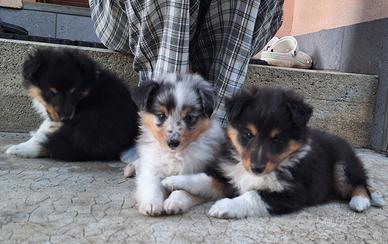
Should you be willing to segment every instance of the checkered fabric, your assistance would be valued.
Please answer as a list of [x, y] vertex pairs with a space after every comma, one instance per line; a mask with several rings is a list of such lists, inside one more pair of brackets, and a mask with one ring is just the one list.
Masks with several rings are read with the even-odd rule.
[[282, 10], [284, 0], [89, 0], [91, 11], [91, 16], [94, 22], [96, 33], [104, 45], [111, 49], [122, 52], [131, 52], [134, 56], [134, 70], [138, 72], [141, 80], [164, 72], [189, 72], [191, 67], [193, 71], [197, 72], [214, 85], [218, 98], [215, 115], [223, 123], [225, 119], [224, 98], [231, 96], [240, 89], [243, 84], [247, 74], [249, 59], [260, 50], [274, 35], [282, 23]]

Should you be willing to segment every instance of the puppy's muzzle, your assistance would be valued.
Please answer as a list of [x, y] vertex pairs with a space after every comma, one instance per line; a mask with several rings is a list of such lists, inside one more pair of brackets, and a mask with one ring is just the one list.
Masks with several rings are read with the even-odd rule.
[[252, 161], [251, 167], [251, 171], [256, 174], [261, 174], [265, 170], [268, 159], [265, 155], [267, 154], [263, 153], [262, 152], [262, 148], [256, 148], [258, 149], [254, 150], [251, 156], [251, 163]]
[[71, 113], [61, 113], [60, 115], [60, 119], [62, 122], [66, 122], [71, 120], [74, 116], [74, 112], [69, 112]]
[[69, 121], [74, 118], [75, 112], [75, 107], [73, 106], [65, 106], [59, 109], [59, 111], [60, 121], [65, 122]]
[[170, 149], [176, 149], [180, 144], [180, 137], [179, 133], [171, 133], [170, 136], [167, 141], [167, 145], [168, 145]]
[[262, 164], [256, 164], [254, 163], [251, 167], [252, 172], [258, 174], [262, 173], [264, 170], [266, 165], [261, 163]]
[[177, 148], [179, 146], [180, 142], [179, 140], [173, 139], [169, 139], [167, 143], [170, 148], [173, 149]]

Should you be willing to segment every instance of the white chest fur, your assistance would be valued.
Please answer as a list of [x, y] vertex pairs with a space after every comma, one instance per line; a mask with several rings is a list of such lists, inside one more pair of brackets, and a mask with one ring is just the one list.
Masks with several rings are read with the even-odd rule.
[[152, 172], [162, 178], [173, 175], [198, 173], [203, 171], [207, 165], [213, 161], [216, 158], [222, 144], [225, 140], [225, 137], [221, 127], [219, 126], [218, 122], [214, 122], [210, 128], [195, 141], [191, 143], [188, 147], [180, 151], [172, 151], [162, 147], [146, 129], [142, 128], [143, 132], [138, 141], [138, 148], [140, 159], [138, 170]]
[[237, 164], [224, 164], [221, 166], [226, 176], [230, 179], [230, 183], [234, 185], [240, 192], [240, 194], [250, 191], [255, 190], [261, 190], [280, 191], [284, 190], [285, 186], [284, 182], [279, 181], [275, 173], [274, 172], [264, 175], [256, 175], [246, 170], [241, 162]]

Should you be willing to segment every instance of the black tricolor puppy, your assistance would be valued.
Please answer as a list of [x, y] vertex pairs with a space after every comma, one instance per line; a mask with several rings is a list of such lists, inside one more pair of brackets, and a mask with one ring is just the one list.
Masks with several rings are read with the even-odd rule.
[[381, 206], [385, 203], [382, 195], [369, 186], [365, 169], [350, 144], [341, 138], [323, 131], [306, 127], [312, 113], [312, 107], [305, 103], [303, 98], [291, 91], [280, 89], [260, 89], [252, 88], [244, 90], [232, 98], [226, 105], [230, 125], [227, 132], [230, 143], [232, 158], [222, 160], [214, 167], [205, 173], [191, 176], [176, 176], [165, 179], [162, 183], [166, 188], [183, 189], [193, 194], [213, 199], [217, 199], [227, 196], [232, 198], [225, 198], [218, 201], [212, 206], [209, 212], [211, 216], [223, 218], [238, 218], [250, 216], [265, 216], [292, 212], [307, 206], [323, 203], [333, 199], [341, 199], [348, 200], [350, 208], [356, 211], [363, 211], [370, 207], [371, 203], [375, 206]]
[[33, 106], [43, 118], [43, 122], [31, 139], [26, 142], [12, 146], [6, 151], [6, 154], [32, 158], [49, 156], [53, 158], [70, 161], [97, 160], [111, 160], [118, 159], [121, 152], [133, 146], [138, 132], [138, 119], [137, 108], [126, 85], [111, 73], [101, 68], [88, 57], [74, 50], [66, 49], [40, 49], [31, 54], [24, 63], [23, 72], [24, 84], [33, 102]]

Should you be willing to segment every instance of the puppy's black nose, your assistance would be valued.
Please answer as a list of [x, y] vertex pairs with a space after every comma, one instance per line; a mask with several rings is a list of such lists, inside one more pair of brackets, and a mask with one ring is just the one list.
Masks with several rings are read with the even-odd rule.
[[251, 167], [252, 172], [256, 173], [258, 174], [263, 172], [265, 168], [265, 164], [261, 164], [257, 165], [253, 164]]
[[169, 140], [167, 143], [170, 148], [173, 149], [177, 148], [179, 146], [180, 142], [179, 140], [171, 139], [173, 140]]

